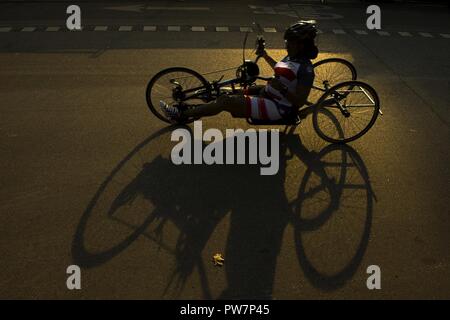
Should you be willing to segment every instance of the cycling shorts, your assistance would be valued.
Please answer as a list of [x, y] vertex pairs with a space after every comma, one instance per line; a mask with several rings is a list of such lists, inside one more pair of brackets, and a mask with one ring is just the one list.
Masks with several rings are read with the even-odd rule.
[[289, 111], [293, 108], [290, 107], [279, 105], [277, 103], [270, 99], [262, 97], [245, 95], [245, 99], [247, 108], [247, 118], [250, 118], [254, 120], [279, 120], [289, 115]]

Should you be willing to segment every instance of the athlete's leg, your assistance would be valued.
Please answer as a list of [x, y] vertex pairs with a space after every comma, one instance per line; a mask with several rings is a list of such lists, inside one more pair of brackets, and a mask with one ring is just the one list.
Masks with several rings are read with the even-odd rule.
[[196, 106], [195, 108], [189, 109], [183, 112], [183, 116], [188, 117], [197, 117], [212, 116], [217, 114], [223, 111], [227, 111], [231, 113], [233, 117], [244, 118], [248, 116], [248, 109], [246, 101], [245, 96], [241, 94], [235, 95], [225, 95], [219, 96], [216, 100], [206, 104]]
[[219, 96], [216, 100], [206, 104], [196, 106], [195, 108], [190, 109], [183, 112], [183, 116], [190, 117], [197, 117], [212, 116], [217, 114], [223, 111], [227, 111], [231, 113], [233, 117], [240, 118], [244, 118], [248, 117], [248, 101], [245, 100], [245, 96], [259, 96], [262, 90], [266, 86], [262, 85], [254, 85], [256, 86], [251, 86], [245, 89], [240, 89], [236, 90], [236, 94], [232, 95], [225, 95]]
[[237, 94], [241, 94], [254, 96], [258, 96], [260, 95], [263, 88], [265, 88], [265, 85], [253, 85], [255, 86], [250, 86], [244, 89], [237, 89], [236, 92]]

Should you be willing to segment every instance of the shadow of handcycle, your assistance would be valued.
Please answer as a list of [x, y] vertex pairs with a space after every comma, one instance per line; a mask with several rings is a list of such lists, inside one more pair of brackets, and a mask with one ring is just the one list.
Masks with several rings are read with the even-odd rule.
[[[275, 176], [259, 176], [259, 167], [246, 165], [232, 166], [177, 166], [160, 154], [168, 154], [170, 145], [161, 140], [173, 127], [167, 127], [152, 135], [136, 146], [112, 171], [99, 187], [82, 216], [73, 239], [72, 252], [74, 263], [83, 268], [99, 267], [124, 251], [141, 236], [152, 241], [161, 249], [175, 257], [176, 265], [161, 296], [172, 293], [176, 296], [181, 294], [189, 276], [198, 270], [203, 298], [210, 299], [215, 296], [209, 284], [208, 271], [202, 253], [211, 236], [223, 219], [229, 214], [230, 226], [225, 249], [227, 286], [218, 298], [272, 298], [277, 255], [281, 250], [284, 229], [290, 224], [294, 228], [296, 253], [300, 265], [311, 284], [325, 290], [332, 290], [343, 286], [356, 272], [366, 250], [370, 233], [373, 195], [367, 170], [360, 156], [352, 147], [344, 145], [329, 145], [317, 152], [306, 147], [299, 136], [288, 130], [280, 134], [280, 171]], [[291, 201], [287, 195], [294, 188], [290, 185], [286, 186], [286, 181], [297, 175], [287, 168], [297, 160], [307, 166], [296, 195]], [[339, 234], [347, 239], [338, 250], [318, 246], [315, 237], [321, 241], [325, 238], [334, 245]], [[178, 229], [178, 236], [173, 239], [167, 229]], [[102, 240], [93, 234], [102, 233]]]

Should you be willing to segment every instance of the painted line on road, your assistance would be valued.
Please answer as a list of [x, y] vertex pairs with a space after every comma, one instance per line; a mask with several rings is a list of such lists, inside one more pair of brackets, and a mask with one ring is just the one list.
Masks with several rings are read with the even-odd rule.
[[403, 37], [412, 37], [412, 34], [408, 32], [397, 32]]
[[265, 27], [267, 28], [263, 28], [264, 32], [269, 33], [275, 33], [277, 32], [276, 28], [270, 27]]
[[216, 32], [229, 32], [229, 28], [227, 27], [217, 27], [215, 28]]
[[331, 31], [335, 34], [346, 34], [346, 32], [342, 29], [334, 29]]
[[56, 32], [60, 30], [60, 27], [54, 26], [50, 26], [52, 27], [48, 27], [44, 30], [47, 32]]
[[363, 30], [354, 30], [356, 34], [357, 33], [359, 35], [368, 35], [368, 32], [367, 32]]
[[133, 30], [133, 26], [120, 26], [119, 29], [119, 31], [124, 31], [128, 32]]
[[108, 30], [108, 26], [95, 26], [94, 31], [106, 31]]
[[419, 36], [420, 35], [423, 37], [429, 38], [433, 38], [433, 36], [429, 33], [423, 32], [419, 32]]
[[113, 6], [105, 7], [102, 9], [119, 11], [126, 12], [132, 12], [141, 13], [145, 11], [145, 10], [168, 11], [208, 11], [211, 9], [208, 7], [185, 7], [163, 6], [148, 6], [144, 4], [138, 4], [136, 5]]
[[205, 31], [205, 27], [201, 26], [194, 26], [190, 29], [194, 32], [203, 32]]
[[[185, 26], [148, 26], [136, 25], [120, 26], [116, 25], [106, 26], [86, 26], [79, 30], [69, 30], [62, 26], [27, 26], [17, 27], [4, 25], [0, 27], [0, 33], [18, 32], [54, 32], [77, 31], [98, 31], [143, 32], [157, 32], [172, 31], [179, 32], [181, 31], [186, 32], [254, 32], [253, 27], [243, 26]], [[318, 29], [317, 34], [324, 34], [345, 35], [353, 33], [366, 36], [367, 35], [387, 37], [397, 35], [404, 37], [419, 37], [432, 39], [441, 38], [450, 39], [450, 34], [446, 33], [420, 32], [413, 33], [404, 31], [386, 31], [376, 30], [373, 33], [368, 30], [358, 29], [334, 29], [322, 30]], [[264, 27], [263, 30], [266, 33], [280, 33], [284, 32], [284, 27]]]
[[386, 31], [377, 31], [378, 34], [382, 36], [390, 36], [390, 33]]
[[211, 9], [208, 7], [170, 7], [152, 6], [148, 6], [144, 8], [146, 9], [144, 10], [160, 10], [179, 11], [208, 11]]
[[25, 27], [20, 31], [25, 32], [33, 32], [38, 28], [34, 27]]
[[250, 27], [240, 27], [240, 32], [253, 32], [252, 28]]

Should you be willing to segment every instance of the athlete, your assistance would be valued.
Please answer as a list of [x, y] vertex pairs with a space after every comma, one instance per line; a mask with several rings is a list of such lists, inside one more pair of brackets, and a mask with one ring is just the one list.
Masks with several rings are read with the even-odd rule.
[[252, 86], [232, 95], [221, 95], [216, 100], [206, 104], [199, 105], [194, 108], [183, 111], [176, 107], [168, 105], [164, 101], [160, 101], [160, 107], [168, 119], [172, 122], [179, 122], [183, 119], [194, 117], [198, 118], [215, 115], [223, 111], [228, 111], [235, 118], [250, 118], [254, 120], [274, 120], [287, 119], [297, 114], [298, 109], [305, 104], [314, 80], [314, 73], [311, 59], [315, 59], [318, 54], [318, 49], [314, 42], [315, 37], [317, 33], [315, 21], [298, 21], [290, 26], [284, 33], [284, 38], [287, 52], [287, 56], [278, 63], [265, 52], [257, 52], [274, 70], [274, 78], [267, 82], [266, 86]]

